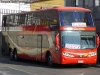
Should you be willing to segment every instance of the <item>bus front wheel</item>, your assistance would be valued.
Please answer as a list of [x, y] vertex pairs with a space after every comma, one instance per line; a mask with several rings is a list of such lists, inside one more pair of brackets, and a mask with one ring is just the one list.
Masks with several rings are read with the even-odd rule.
[[49, 67], [53, 66], [52, 59], [52, 57], [50, 53], [49, 53], [47, 57], [47, 62], [48, 66], [51, 66]]

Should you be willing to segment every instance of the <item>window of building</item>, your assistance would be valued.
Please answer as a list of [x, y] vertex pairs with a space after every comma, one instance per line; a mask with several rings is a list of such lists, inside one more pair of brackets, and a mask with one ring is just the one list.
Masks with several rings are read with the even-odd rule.
[[66, 4], [67, 0], [64, 0], [64, 6], [66, 6]]
[[77, 4], [78, 2], [78, 7], [84, 7], [84, 0], [76, 0], [78, 1]]
[[88, 3], [88, 7], [93, 7], [94, 6], [93, 2], [94, 4], [94, 0], [89, 0]]
[[95, 0], [95, 6], [99, 6], [99, 0]]
[[76, 6], [80, 5], [79, 4], [79, 0], [76, 0]]
[[90, 0], [85, 0], [85, 7], [88, 7], [89, 1]]

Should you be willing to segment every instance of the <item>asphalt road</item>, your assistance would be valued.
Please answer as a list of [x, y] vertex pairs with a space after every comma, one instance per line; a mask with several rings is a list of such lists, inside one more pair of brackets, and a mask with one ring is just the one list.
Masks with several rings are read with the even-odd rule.
[[55, 66], [51, 68], [49, 67], [44, 63], [34, 61], [24, 60], [18, 61], [20, 62], [14, 61], [10, 61], [9, 58], [1, 57], [0, 58], [0, 75], [100, 75], [100, 65], [98, 64], [94, 66], [91, 65], [91, 66], [87, 68], [85, 67], [79, 67], [75, 65], [55, 65]]

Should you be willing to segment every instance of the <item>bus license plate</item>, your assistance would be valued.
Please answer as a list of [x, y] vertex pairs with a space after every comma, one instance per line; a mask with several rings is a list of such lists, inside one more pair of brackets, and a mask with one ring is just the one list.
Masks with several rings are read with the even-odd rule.
[[84, 63], [84, 61], [82, 60], [78, 60], [78, 63]]

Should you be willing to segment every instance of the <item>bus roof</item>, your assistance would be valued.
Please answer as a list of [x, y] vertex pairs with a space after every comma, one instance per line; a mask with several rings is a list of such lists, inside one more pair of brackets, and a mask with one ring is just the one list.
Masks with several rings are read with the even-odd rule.
[[86, 8], [78, 7], [54, 7], [54, 9], [56, 9], [60, 11], [60, 10], [64, 10], [77, 11], [82, 11], [91, 12], [91, 10]]
[[24, 13], [28, 14], [26, 13], [37, 12], [50, 10], [56, 10], [61, 11], [62, 10], [75, 11], [80, 11], [91, 12], [91, 10], [86, 8], [78, 7], [52, 7], [54, 8], [49, 8], [41, 9], [43, 8], [32, 11], [29, 11], [17, 13], [8, 14], [8, 15], [12, 15], [16, 14], [14, 15], [21, 14], [26, 14]]

